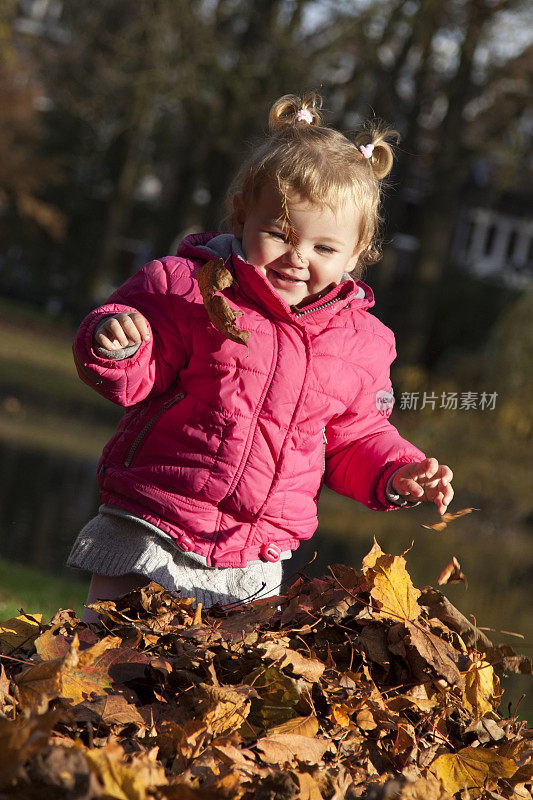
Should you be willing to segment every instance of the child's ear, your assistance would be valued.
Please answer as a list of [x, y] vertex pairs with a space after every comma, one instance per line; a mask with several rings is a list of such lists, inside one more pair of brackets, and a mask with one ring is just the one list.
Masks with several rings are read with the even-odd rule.
[[233, 198], [233, 214], [232, 218], [233, 230], [234, 235], [238, 238], [242, 238], [244, 224], [246, 215], [244, 202], [242, 193], [236, 193]]

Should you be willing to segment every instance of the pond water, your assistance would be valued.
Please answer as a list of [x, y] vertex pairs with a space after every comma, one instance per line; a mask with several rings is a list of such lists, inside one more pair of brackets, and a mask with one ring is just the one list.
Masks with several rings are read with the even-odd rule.
[[0, 555], [39, 569], [74, 578], [77, 573], [63, 565], [77, 533], [98, 508], [98, 498], [95, 479], [97, 461], [92, 459], [78, 460], [67, 458], [61, 454], [23, 449], [0, 442]]

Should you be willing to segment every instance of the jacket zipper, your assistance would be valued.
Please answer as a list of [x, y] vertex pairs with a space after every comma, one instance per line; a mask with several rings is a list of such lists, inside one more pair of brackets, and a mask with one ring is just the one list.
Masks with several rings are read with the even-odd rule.
[[326, 428], [324, 427], [322, 428], [323, 440], [323, 474], [325, 473], [326, 467], [326, 447], [328, 442], [326, 434]]
[[89, 371], [82, 363], [75, 347], [73, 349], [74, 359], [76, 364], [81, 371], [93, 385], [101, 385], [103, 382], [103, 380]]
[[178, 395], [164, 403], [157, 413], [151, 417], [136, 437], [130, 448], [124, 461], [124, 467], [130, 467], [139, 448], [149, 432], [165, 411], [185, 397], [185, 393], [179, 393]]
[[320, 305], [313, 308], [307, 309], [301, 310], [303, 311], [294, 312], [296, 319], [304, 315], [320, 310], [329, 306], [339, 301], [340, 298], [337, 297]]

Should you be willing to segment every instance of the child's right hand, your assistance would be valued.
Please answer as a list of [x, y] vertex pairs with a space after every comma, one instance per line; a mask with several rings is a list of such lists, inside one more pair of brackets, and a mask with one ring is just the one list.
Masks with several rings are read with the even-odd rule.
[[146, 319], [139, 312], [131, 312], [127, 313], [120, 313], [107, 318], [99, 325], [94, 334], [94, 341], [96, 345], [108, 350], [116, 350], [145, 341], [149, 340], [150, 335]]

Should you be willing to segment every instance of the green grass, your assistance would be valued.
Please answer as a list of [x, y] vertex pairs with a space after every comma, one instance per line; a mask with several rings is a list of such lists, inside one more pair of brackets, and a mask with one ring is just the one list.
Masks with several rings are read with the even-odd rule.
[[0, 557], [0, 622], [19, 615], [21, 607], [25, 613], [41, 613], [43, 617], [43, 623], [47, 623], [59, 608], [72, 608], [78, 615], [81, 615], [88, 588], [88, 583], [67, 580], [63, 578], [59, 578], [32, 568], [10, 561]]

